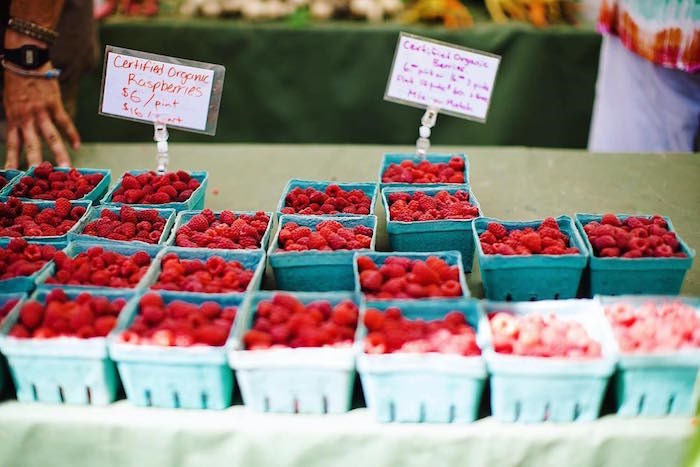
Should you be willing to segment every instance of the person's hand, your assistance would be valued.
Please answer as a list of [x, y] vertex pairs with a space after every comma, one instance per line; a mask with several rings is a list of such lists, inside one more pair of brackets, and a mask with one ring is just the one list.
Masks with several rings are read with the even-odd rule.
[[[18, 168], [21, 149], [25, 151], [28, 165], [38, 165], [42, 160], [42, 139], [44, 139], [55, 156], [57, 166], [70, 166], [70, 157], [60, 134], [59, 129], [65, 135], [73, 148], [77, 149], [80, 144], [80, 137], [71, 119], [66, 112], [62, 104], [58, 82], [54, 79], [45, 79], [20, 76], [5, 69], [3, 99], [7, 122], [6, 151], [5, 168]], [[49, 69], [53, 67], [48, 62], [44, 68]]]

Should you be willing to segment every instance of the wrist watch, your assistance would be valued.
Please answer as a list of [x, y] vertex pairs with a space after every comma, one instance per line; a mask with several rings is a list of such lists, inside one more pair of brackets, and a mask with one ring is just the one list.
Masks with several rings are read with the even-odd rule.
[[26, 44], [18, 48], [12, 49], [5, 49], [2, 56], [2, 59], [19, 67], [26, 70], [35, 70], [42, 67], [44, 65], [50, 60], [49, 50], [45, 48], [41, 48], [32, 44]]

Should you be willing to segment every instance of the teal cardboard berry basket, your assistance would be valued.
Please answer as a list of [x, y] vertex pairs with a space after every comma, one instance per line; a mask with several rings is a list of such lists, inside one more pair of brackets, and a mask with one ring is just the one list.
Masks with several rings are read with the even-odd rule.
[[[7, 358], [16, 390], [17, 398], [20, 402], [35, 402], [62, 404], [91, 405], [107, 405], [115, 400], [119, 383], [114, 363], [108, 358], [107, 345], [108, 337], [98, 337], [83, 339], [75, 337], [59, 337], [47, 339], [16, 338], [7, 335], [19, 318], [18, 307], [2, 325], [0, 337], [0, 348]], [[110, 302], [121, 297], [128, 301], [134, 294], [123, 290], [118, 291], [101, 289], [87, 292], [94, 296], [106, 297]], [[44, 303], [49, 290], [41, 288], [37, 290], [30, 298]], [[68, 287], [63, 289], [71, 300], [86, 290]]]
[[407, 153], [403, 154], [399, 153], [388, 153], [383, 156], [378, 175], [378, 180], [380, 184], [380, 190], [389, 187], [399, 187], [403, 188], [410, 187], [429, 187], [448, 184], [444, 182], [436, 183], [389, 182], [383, 182], [383, 174], [391, 164], [399, 164], [406, 159], [416, 163], [426, 160], [434, 164], [441, 163], [448, 163], [452, 157], [461, 157], [464, 161], [464, 168], [463, 172], [464, 180], [461, 184], [469, 185], [469, 162], [468, 157], [464, 154], [459, 153], [449, 154], [427, 154], [424, 158], [414, 153]]
[[[377, 216], [349, 217], [282, 215], [279, 221], [279, 227], [268, 251], [268, 258], [276, 280], [277, 289], [281, 290], [302, 291], [353, 291], [355, 287], [353, 264], [353, 257], [355, 252], [370, 252], [375, 248]], [[278, 245], [279, 232], [284, 225], [291, 222], [314, 229], [320, 222], [334, 220], [349, 228], [361, 225], [371, 228], [373, 231], [370, 249], [325, 251], [316, 250], [300, 251], [282, 251]]]
[[587, 299], [530, 302], [483, 302], [487, 314], [503, 311], [520, 316], [531, 314], [555, 314], [560, 319], [570, 319], [580, 322], [592, 338], [601, 344], [602, 358], [588, 359], [519, 356], [497, 353], [489, 349], [484, 352], [491, 379], [491, 406], [493, 415], [498, 421], [531, 423], [546, 421], [559, 422], [590, 421], [598, 417], [608, 381], [614, 371], [616, 359], [613, 338], [607, 325], [598, 301]]
[[[136, 239], [130, 240], [117, 240], [85, 234], [83, 232], [86, 226], [90, 223], [100, 218], [103, 210], [107, 210], [119, 215], [121, 207], [109, 206], [92, 206], [86, 214], [85, 221], [78, 230], [72, 232], [69, 236], [69, 241], [79, 241], [77, 240], [106, 244], [111, 244], [124, 245], [128, 244], [145, 245], [154, 245], [149, 243]], [[174, 209], [144, 208], [137, 207], [133, 210], [141, 211], [153, 209], [157, 211], [159, 217], [165, 221], [163, 231], [157, 242], [153, 244], [163, 245], [169, 237], [171, 229], [175, 221], [176, 214]]]
[[[224, 346], [197, 345], [188, 347], [147, 345], [127, 343], [119, 340], [119, 335], [129, 327], [138, 313], [138, 303], [144, 291], [129, 303], [119, 321], [113, 337], [109, 343], [109, 355], [116, 363], [128, 400], [136, 406], [195, 409], [223, 409], [231, 405], [233, 389], [233, 373], [227, 364], [226, 351], [231, 344], [231, 336]], [[222, 307], [233, 306], [239, 307], [242, 299], [241, 295], [215, 296], [208, 294], [181, 294], [173, 292], [155, 292], [162, 296], [165, 304], [178, 300], [196, 304], [208, 301], [218, 302]]]
[[[21, 177], [25, 172], [20, 170], [10, 169], [0, 170], [0, 175], [5, 181], [5, 186], [1, 187], [4, 189], [6, 187], [14, 182], [16, 178]], [[2, 189], [0, 189], [0, 199], [5, 199], [1, 197]]]
[[[97, 204], [107, 191], [111, 180], [111, 171], [108, 169], [76, 168], [79, 173], [83, 175], [102, 174], [103, 177], [93, 189], [82, 197], [77, 199], [80, 201], [90, 201]], [[33, 166], [25, 173], [12, 179], [0, 192], [0, 199], [5, 199], [11, 196], [15, 187], [23, 177], [28, 177], [32, 178], [36, 167]], [[54, 172], [70, 173], [71, 168], [66, 167], [54, 167]], [[23, 196], [16, 196], [24, 201], [30, 200], [39, 201], [39, 199]]]
[[[73, 258], [93, 247], [98, 247], [102, 248], [106, 251], [114, 252], [121, 255], [130, 256], [140, 251], [144, 251], [149, 254], [152, 263], [162, 248], [158, 245], [150, 245], [146, 244], [138, 245], [131, 245], [103, 244], [87, 241], [76, 241], [70, 243], [64, 251], [68, 257]], [[47, 268], [40, 273], [36, 279], [36, 284], [43, 288], [62, 288], [69, 287], [86, 291], [93, 289], [105, 289], [119, 290], [120, 288], [112, 288], [105, 286], [48, 283], [45, 281], [54, 276], [56, 269], [55, 263], [52, 261]], [[121, 288], [123, 290], [129, 290], [142, 289], [147, 286], [147, 274], [146, 272], [137, 285], [131, 288]]]
[[[397, 352], [388, 354], [368, 354], [364, 352], [365, 327], [362, 323], [356, 346], [358, 350], [357, 365], [368, 408], [379, 422], [438, 423], [456, 423], [471, 422], [476, 419], [487, 375], [485, 362], [482, 356], [466, 356], [434, 352], [420, 353]], [[477, 331], [477, 342], [482, 351], [490, 347], [490, 334], [488, 322], [478, 301], [469, 299], [454, 303], [432, 301], [394, 302], [389, 301], [369, 307], [363, 306], [363, 315], [367, 308], [376, 308], [382, 311], [395, 306], [401, 309], [403, 316], [411, 320], [422, 319], [428, 321], [442, 318], [449, 312], [454, 310], [463, 313], [469, 325]]]
[[433, 196], [441, 191], [446, 191], [452, 194], [460, 190], [468, 192], [470, 204], [478, 208], [481, 216], [481, 210], [478, 202], [468, 185], [445, 185], [426, 188], [420, 185], [412, 185], [404, 188], [396, 187], [392, 186], [381, 190], [381, 195], [387, 221], [387, 232], [391, 250], [396, 252], [411, 251], [419, 251], [430, 252], [456, 250], [461, 253], [463, 267], [466, 273], [472, 272], [474, 253], [474, 239], [472, 233], [473, 219], [443, 219], [439, 220], [406, 222], [391, 220], [388, 198], [391, 193], [404, 193], [413, 194], [419, 191]]
[[[352, 344], [346, 347], [290, 348], [273, 348], [261, 350], [245, 350], [243, 346], [243, 336], [253, 325], [258, 303], [272, 298], [275, 292], [255, 292], [248, 297], [241, 313], [237, 316], [234, 333], [234, 344], [228, 352], [229, 365], [236, 371], [236, 377], [242, 393], [244, 404], [257, 412], [300, 413], [341, 413], [349, 411], [355, 375], [355, 351]], [[345, 300], [359, 301], [355, 294], [348, 292], [329, 292], [325, 293], [297, 292], [292, 294], [305, 304], [325, 299], [333, 305]]]
[[[686, 273], [691, 267], [696, 253], [677, 235], [682, 251], [688, 256], [684, 258], [673, 257], [667, 258], [657, 258], [653, 257], [643, 258], [605, 258], [596, 256], [584, 228], [585, 225], [593, 221], [601, 222], [602, 216], [576, 213], [576, 225], [578, 229], [590, 256], [590, 261], [588, 271], [591, 295], [611, 295], [642, 294], [675, 295], [679, 293]], [[668, 225], [669, 231], [675, 232], [673, 225], [668, 217], [664, 217]], [[623, 214], [617, 216], [621, 220], [627, 219], [630, 215]]]
[[[0, 307], [4, 307], [9, 301], [16, 300], [16, 302], [4, 317], [0, 317], [0, 329], [2, 329], [4, 320], [14, 313], [20, 308], [22, 304], [27, 298], [27, 294], [25, 293], [15, 292], [17, 293], [0, 293]], [[0, 395], [3, 394], [6, 382], [10, 377], [6, 359], [2, 353], [0, 353]]]
[[527, 256], [515, 255], [485, 254], [481, 246], [479, 235], [485, 231], [489, 222], [500, 222], [507, 230], [520, 229], [530, 227], [535, 229], [542, 224], [543, 220], [525, 221], [503, 221], [487, 217], [478, 218], [472, 223], [473, 238], [480, 268], [485, 297], [490, 300], [503, 301], [519, 301], [576, 298], [582, 275], [588, 260], [588, 252], [570, 216], [560, 216], [555, 219], [562, 232], [569, 237], [569, 246], [579, 248], [580, 254], [562, 255], [550, 255], [540, 254]]
[[[145, 204], [139, 203], [135, 204], [121, 203], [116, 203], [112, 200], [114, 193], [121, 185], [124, 175], [122, 175], [114, 186], [106, 194], [102, 202], [104, 204], [115, 206], [120, 206], [124, 204], [134, 207], [159, 208], [166, 209], [173, 209], [177, 212], [188, 210], [200, 210], [204, 208], [206, 191], [208, 183], [208, 172], [204, 171], [189, 171], [190, 176], [200, 182], [200, 186], [194, 190], [189, 199], [183, 202], [174, 202], [159, 204]], [[127, 172], [134, 175], [148, 172], [148, 170], [132, 170]]]
[[[72, 233], [82, 229], [87, 220], [86, 215], [92, 204], [92, 201], [71, 201], [72, 207], [80, 206], [85, 208], [86, 210], [85, 214], [80, 218], [76, 222], [66, 234], [49, 236], [27, 236], [21, 237], [30, 242], [40, 242], [54, 245], [56, 248], [61, 249], [66, 247], [69, 241], [69, 238]], [[55, 208], [55, 201], [39, 201], [27, 200], [22, 203], [34, 204], [38, 206], [40, 210], [48, 208]], [[12, 237], [0, 237], [0, 240], [14, 238]]]
[[321, 214], [326, 216], [347, 217], [355, 217], [365, 215], [373, 215], [378, 194], [378, 187], [376, 183], [370, 182], [346, 182], [324, 181], [316, 181], [295, 179], [291, 179], [286, 185], [277, 206], [276, 212], [278, 218], [283, 215], [282, 210], [285, 206], [285, 201], [288, 194], [295, 188], [302, 188], [300, 189], [312, 188], [319, 191], [324, 192], [329, 185], [336, 185], [345, 191], [360, 190], [370, 198], [370, 206], [369, 213], [365, 214], [344, 213], [330, 214]]
[[[450, 302], [451, 301], [458, 301], [471, 296], [467, 285], [463, 268], [461, 254], [457, 251], [443, 251], [430, 253], [424, 252], [379, 252], [363, 253], [359, 252], [354, 254], [353, 266], [355, 281], [355, 292], [361, 296], [364, 296], [360, 282], [360, 276], [357, 261], [358, 256], [368, 256], [377, 266], [381, 267], [389, 256], [399, 257], [425, 261], [428, 257], [433, 256], [437, 257], [443, 260], [450, 266], [458, 266], [459, 272], [459, 281], [462, 291], [462, 295], [455, 297], [442, 297], [430, 298], [394, 300], [397, 302], [420, 300], [430, 300]], [[388, 301], [384, 299], [376, 299], [366, 299], [368, 306], [372, 306]]]
[[[195, 215], [199, 214], [203, 211], [201, 210], [187, 210], [179, 213], [176, 218], [169, 237], [165, 244], [171, 246], [177, 246], [176, 241], [177, 234], [181, 227], [189, 222]], [[257, 248], [264, 251], [266, 250], [271, 233], [274, 217], [272, 212], [264, 212], [269, 218], [267, 228], [261, 238], [261, 245]], [[256, 214], [256, 211], [230, 211], [237, 216], [246, 215], [252, 216]], [[214, 214], [218, 219], [222, 211], [213, 211]], [[208, 248], [201, 248], [206, 250]]]
[[[693, 392], [700, 369], [700, 348], [687, 348], [672, 352], [636, 353], [631, 354], [619, 352], [618, 341], [614, 340], [615, 347], [619, 354], [614, 385], [618, 415], [628, 416], [660, 416], [675, 415], [690, 416], [695, 414], [698, 406], [698, 395]], [[638, 296], [598, 297], [604, 307], [621, 303], [628, 303], [636, 308], [647, 303], [662, 304], [677, 301], [693, 307], [700, 315], [700, 299], [687, 297], [651, 296]]]
[[[47, 261], [44, 265], [31, 275], [25, 276], [21, 276], [0, 280], [0, 293], [5, 293], [22, 292], [29, 293], [33, 291], [40, 276], [51, 267], [51, 261]], [[48, 244], [55, 247], [59, 251], [63, 246], [50, 243], [45, 243], [39, 240], [32, 240], [27, 243], [39, 245]], [[0, 238], [0, 248], [7, 248], [11, 240], [10, 238]]]
[[166, 254], [173, 253], [177, 255], [181, 260], [191, 260], [196, 259], [205, 262], [210, 258], [214, 256], [219, 256], [227, 262], [234, 261], [240, 262], [245, 269], [254, 271], [253, 277], [244, 291], [240, 292], [206, 293], [206, 295], [219, 296], [240, 294], [259, 289], [261, 284], [266, 262], [265, 254], [259, 250], [223, 250], [171, 247], [167, 247], [160, 251], [153, 261], [146, 275], [145, 280], [146, 287], [156, 290], [160, 290], [170, 292], [177, 292], [181, 294], [200, 294], [206, 292], [195, 291], [160, 289], [153, 289], [154, 284], [157, 282], [162, 270], [161, 265], [162, 259]]

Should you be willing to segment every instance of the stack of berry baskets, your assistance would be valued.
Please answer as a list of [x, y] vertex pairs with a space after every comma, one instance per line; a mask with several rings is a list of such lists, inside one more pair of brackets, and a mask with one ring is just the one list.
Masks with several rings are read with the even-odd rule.
[[[1, 329], [6, 318], [8, 318], [14, 311], [20, 307], [27, 297], [26, 293], [17, 292], [13, 293], [0, 293], [0, 329]], [[5, 387], [5, 381], [9, 380], [9, 374], [6, 360], [2, 353], [0, 353], [0, 395], [2, 395]]]
[[459, 423], [474, 421], [477, 417], [484, 385], [487, 378], [486, 365], [480, 353], [490, 346], [488, 323], [478, 301], [465, 299], [457, 302], [425, 301], [382, 302], [363, 309], [363, 325], [358, 336], [359, 351], [357, 365], [368, 407], [378, 421]]
[[0, 243], [0, 292], [32, 292], [40, 276], [50, 268], [50, 264], [54, 257], [60, 250], [55, 245], [42, 243], [37, 241], [28, 241], [21, 238], [1, 238]]
[[379, 174], [380, 188], [393, 187], [409, 187], [419, 185], [425, 187], [448, 184], [464, 184], [469, 185], [469, 167], [468, 158], [463, 154], [428, 154], [424, 157], [414, 154], [385, 154], [380, 165]]
[[389, 243], [392, 251], [423, 251], [427, 252], [456, 250], [461, 252], [465, 272], [469, 273], [472, 269], [474, 253], [474, 242], [472, 232], [473, 219], [481, 215], [479, 204], [468, 185], [453, 185], [427, 188], [413, 186], [404, 188], [392, 187], [382, 189], [382, 200], [385, 210]]
[[60, 198], [55, 201], [23, 201], [18, 198], [11, 197], [4, 201], [0, 201], [0, 239], [21, 237], [28, 241], [33, 241], [55, 245], [58, 248], [64, 248], [67, 244], [72, 233], [80, 230], [86, 221], [86, 213], [91, 206], [92, 201], [71, 201], [65, 198]]
[[21, 177], [24, 173], [23, 171], [11, 169], [0, 170], [0, 189], [1, 191], [4, 187], [13, 182], [16, 178]]
[[126, 304], [134, 295], [128, 291], [111, 291], [104, 289], [87, 290], [71, 288], [59, 289], [47, 289], [39, 288], [29, 299], [12, 312], [1, 328], [0, 347], [8, 360], [19, 402], [33, 402], [105, 405], [115, 400], [119, 384], [115, 366], [108, 356], [107, 342]]
[[402, 300], [431, 299], [445, 301], [456, 301], [470, 296], [462, 266], [461, 254], [457, 251], [429, 253], [422, 252], [398, 253], [354, 253], [355, 293], [362, 294], [369, 305], [388, 300]]
[[146, 275], [146, 283], [151, 290], [160, 290], [172, 292], [189, 293], [202, 293], [218, 295], [243, 294], [260, 288], [265, 266], [265, 254], [260, 250], [208, 250], [192, 248], [168, 247], [163, 249], [153, 261]]
[[597, 300], [583, 299], [531, 302], [484, 302], [491, 329], [493, 350], [489, 349], [484, 352], [491, 379], [491, 406], [494, 417], [501, 421], [537, 422], [546, 421], [561, 422], [594, 420], [598, 417], [608, 381], [615, 368], [616, 356], [612, 335]]
[[696, 298], [659, 296], [620, 296], [616, 297], [599, 297], [615, 338], [615, 344], [619, 353], [617, 374], [614, 380], [618, 414], [629, 416], [655, 416], [678, 415], [689, 416], [695, 413], [699, 395], [692, 393], [700, 367], [700, 300]]
[[158, 245], [100, 244], [93, 242], [76, 241], [70, 243], [66, 249], [56, 254], [48, 268], [40, 273], [35, 282], [43, 288], [62, 288], [67, 286], [75, 288], [88, 289], [101, 288], [116, 289], [141, 289], [147, 286], [147, 271], [160, 249]]
[[136, 208], [126, 205], [120, 207], [100, 206], [92, 206], [86, 215], [86, 219], [81, 229], [73, 232], [69, 235], [71, 241], [76, 240], [90, 241], [100, 243], [133, 244], [148, 244], [153, 245], [165, 243], [169, 237], [171, 229], [175, 221], [176, 212], [172, 209]]
[[116, 363], [128, 400], [135, 405], [171, 408], [204, 409], [224, 409], [231, 404], [233, 389], [233, 374], [227, 363], [226, 352], [231, 343], [231, 330], [242, 298], [239, 294], [221, 295], [151, 291], [147, 291], [135, 297], [128, 305], [118, 324], [115, 337], [109, 342], [109, 354]]
[[277, 207], [277, 215], [288, 214], [306, 215], [311, 216], [317, 215], [351, 217], [367, 215], [373, 215], [377, 196], [377, 183], [349, 182], [313, 181], [293, 179], [286, 184]]
[[604, 215], [576, 214], [576, 223], [590, 256], [590, 295], [654, 294], [675, 295], [679, 293], [687, 270], [691, 268], [695, 253], [676, 233], [669, 218], [658, 215], [648, 216], [617, 215], [609, 213]]
[[245, 405], [259, 412], [306, 413], [342, 413], [350, 409], [355, 372], [355, 343], [359, 313], [357, 296], [349, 292], [333, 292], [323, 293], [301, 292], [279, 292], [258, 292], [250, 295], [237, 321], [234, 333], [235, 345], [229, 353], [229, 363], [235, 371]]
[[276, 280], [277, 288], [281, 290], [310, 291], [353, 291], [355, 287], [353, 264], [353, 256], [356, 251], [370, 252], [375, 249], [377, 216], [346, 217], [281, 215], [279, 222], [279, 228], [268, 252], [269, 261]]
[[17, 197], [24, 200], [29, 199], [33, 200], [54, 201], [60, 198], [75, 200], [89, 201], [96, 203], [105, 195], [111, 180], [111, 171], [107, 169], [75, 168], [65, 167], [54, 167], [50, 162], [45, 162], [31, 168], [22, 177], [16, 177], [0, 191], [0, 200], [9, 197]]
[[180, 212], [177, 217], [166, 245], [190, 248], [224, 249], [235, 250], [266, 250], [268, 243], [272, 226], [273, 217], [271, 212], [257, 211], [233, 211], [229, 210], [215, 211], [205, 210], [191, 210]]
[[116, 205], [128, 204], [133, 207], [157, 207], [167, 209], [173, 209], [177, 212], [188, 210], [202, 210], [205, 203], [206, 188], [208, 183], [208, 173], [204, 171], [195, 171], [189, 172], [181, 170], [159, 174], [153, 171], [139, 170], [134, 170], [124, 173], [115, 185], [108, 191], [103, 200], [103, 204]]
[[570, 216], [560, 216], [556, 218], [549, 217], [543, 220], [527, 221], [502, 221], [490, 218], [477, 218], [473, 224], [473, 237], [480, 267], [484, 292], [487, 299], [501, 301], [517, 301], [576, 298], [582, 275], [588, 259], [587, 250]]

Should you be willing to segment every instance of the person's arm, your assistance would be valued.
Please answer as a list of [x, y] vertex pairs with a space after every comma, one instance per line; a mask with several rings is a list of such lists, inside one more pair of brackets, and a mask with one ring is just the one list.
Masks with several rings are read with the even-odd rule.
[[[73, 148], [77, 149], [80, 144], [80, 137], [71, 119], [64, 109], [57, 80], [22, 76], [10, 70], [4, 69], [4, 80], [3, 99], [7, 121], [6, 168], [16, 168], [19, 164], [19, 158], [22, 148], [26, 153], [28, 165], [40, 164], [42, 157], [42, 138], [46, 142], [55, 155], [57, 165], [70, 166], [70, 158], [58, 129], [64, 133]], [[64, 2], [63, 0], [13, 0], [10, 9], [10, 16], [16, 18], [34, 23], [45, 28], [54, 29], [58, 21]], [[33, 44], [46, 49], [48, 44], [7, 27], [5, 35], [5, 49], [18, 48], [25, 44]], [[54, 68], [49, 62], [37, 71], [45, 71]]]

